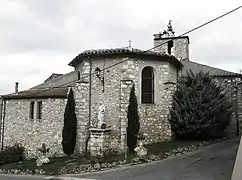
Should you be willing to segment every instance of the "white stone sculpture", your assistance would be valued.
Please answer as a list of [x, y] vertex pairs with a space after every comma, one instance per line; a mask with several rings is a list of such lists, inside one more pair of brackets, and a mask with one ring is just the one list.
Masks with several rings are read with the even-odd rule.
[[46, 148], [46, 147], [45, 143], [43, 143], [41, 148], [37, 148], [38, 153], [39, 151], [39, 156], [36, 160], [36, 163], [38, 167], [42, 166], [43, 164], [51, 162], [50, 161], [48, 157], [47, 156], [48, 151], [49, 153], [49, 148]]
[[98, 126], [100, 129], [102, 125], [105, 124], [106, 124], [105, 121], [105, 107], [102, 103], [99, 107], [98, 120], [99, 120], [98, 122]]
[[43, 155], [39, 157], [38, 158], [36, 161], [36, 163], [38, 167], [42, 166], [42, 165], [50, 162], [49, 158], [44, 155]]
[[148, 150], [143, 146], [143, 141], [141, 141], [143, 140], [139, 141], [139, 144], [134, 150], [137, 154], [138, 157], [143, 157], [147, 155], [148, 154]]

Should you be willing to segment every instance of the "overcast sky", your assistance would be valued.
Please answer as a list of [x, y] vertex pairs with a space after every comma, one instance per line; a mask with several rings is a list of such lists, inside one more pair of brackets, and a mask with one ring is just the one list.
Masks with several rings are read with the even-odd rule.
[[[42, 82], [53, 73], [65, 73], [73, 69], [67, 65], [77, 54], [86, 49], [124, 47], [128, 45], [128, 41], [132, 39], [132, 48], [150, 49], [153, 45], [153, 34], [163, 31], [166, 27], [169, 20], [171, 19], [174, 30], [177, 36], [211, 19], [235, 8], [241, 5], [240, 0], [225, 0], [221, 1], [203, 0], [202, 4], [191, 0], [173, 0], [169, 1], [153, 0], [0, 0], [1, 4], [0, 9], [0, 56], [1, 60], [0, 73], [0, 94], [10, 93], [14, 91], [14, 85], [17, 80], [20, 84], [20, 90], [24, 90]], [[223, 18], [189, 34], [190, 40], [190, 60], [236, 72], [242, 67], [242, 7], [241, 9]]]

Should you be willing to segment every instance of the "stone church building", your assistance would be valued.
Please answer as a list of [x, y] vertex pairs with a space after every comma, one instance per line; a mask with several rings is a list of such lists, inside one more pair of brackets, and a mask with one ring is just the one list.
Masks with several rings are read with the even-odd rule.
[[[61, 142], [64, 119], [64, 114], [68, 93], [71, 87], [73, 89], [76, 103], [76, 112], [78, 123], [77, 134], [76, 153], [83, 154], [87, 148], [90, 153], [94, 155], [102, 151], [111, 150], [117, 152], [125, 151], [126, 143], [127, 109], [131, 87], [134, 83], [138, 101], [141, 129], [146, 137], [145, 143], [150, 143], [171, 140], [172, 136], [171, 128], [168, 120], [169, 116], [169, 107], [172, 101], [172, 95], [175, 90], [178, 78], [188, 70], [196, 72], [202, 71], [209, 72], [231, 92], [231, 98], [235, 98], [236, 90], [233, 86], [242, 80], [240, 74], [230, 72], [190, 61], [189, 56], [189, 46], [190, 42], [188, 36], [176, 37], [174, 32], [169, 22], [167, 30], [162, 33], [154, 34], [154, 50], [148, 52], [130, 47], [122, 48], [87, 50], [82, 52], [73, 59], [68, 65], [73, 67], [73, 71], [66, 74], [53, 74], [41, 84], [24, 91], [18, 91], [18, 84], [16, 84], [16, 92], [2, 96], [1, 104], [0, 140], [2, 149], [17, 142], [21, 143], [26, 149], [27, 157], [31, 158], [36, 156], [36, 151], [44, 142], [50, 149], [51, 156], [62, 156], [63, 154]], [[105, 121], [107, 125], [106, 129], [97, 128], [99, 107], [101, 104], [105, 106]], [[235, 131], [236, 123], [234, 117], [231, 127], [231, 131]]]

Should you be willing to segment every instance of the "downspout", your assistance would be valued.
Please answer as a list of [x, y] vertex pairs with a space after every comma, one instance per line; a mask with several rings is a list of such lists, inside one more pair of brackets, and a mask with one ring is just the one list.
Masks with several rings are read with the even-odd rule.
[[92, 71], [92, 61], [90, 57], [88, 57], [89, 61], [90, 68], [89, 71], [89, 115], [87, 129], [87, 136], [85, 150], [86, 156], [88, 153], [88, 143], [90, 139], [90, 133], [89, 128], [90, 130], [91, 115], [91, 100], [92, 100], [91, 96], [92, 90], [91, 92], [92, 88], [92, 73], [91, 75]]
[[2, 143], [1, 147], [2, 145], [1, 150], [3, 150], [4, 142], [3, 143], [4, 139], [4, 135], [5, 121], [6, 107], [6, 101], [3, 97], [3, 116], [2, 120], [3, 118], [2, 123], [3, 123], [2, 126], [2, 138], [1, 142], [2, 140], [1, 145]]

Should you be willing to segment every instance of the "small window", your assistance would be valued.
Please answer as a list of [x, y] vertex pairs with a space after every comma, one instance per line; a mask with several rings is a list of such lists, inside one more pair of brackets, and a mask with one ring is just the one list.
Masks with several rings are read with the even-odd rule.
[[172, 51], [173, 45], [173, 41], [168, 41], [168, 53], [170, 56]]
[[30, 104], [30, 119], [34, 119], [34, 102], [33, 100]]
[[80, 71], [78, 71], [77, 74], [77, 79], [80, 80]]
[[42, 119], [42, 102], [40, 101], [38, 102], [37, 103], [37, 119]]

